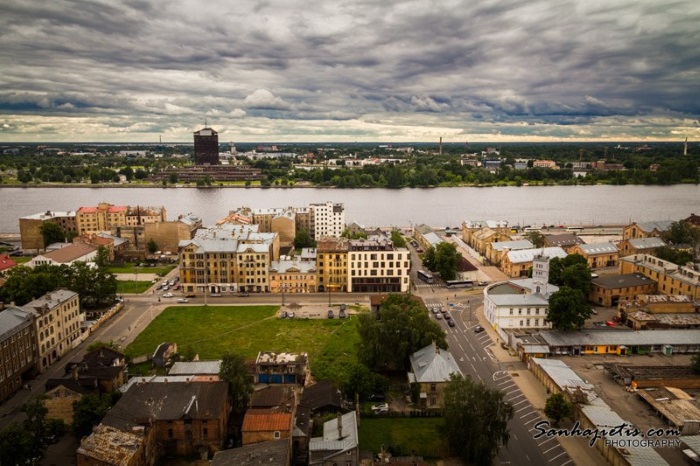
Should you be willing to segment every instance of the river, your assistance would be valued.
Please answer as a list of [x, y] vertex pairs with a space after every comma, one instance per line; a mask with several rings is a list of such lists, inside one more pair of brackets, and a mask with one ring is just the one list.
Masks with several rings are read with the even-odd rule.
[[0, 233], [19, 233], [19, 217], [46, 211], [67, 211], [102, 202], [120, 205], [165, 206], [169, 220], [190, 212], [202, 218], [205, 225], [210, 225], [233, 209], [243, 206], [258, 208], [305, 206], [311, 203], [330, 201], [344, 203], [346, 210], [346, 222], [356, 222], [366, 227], [389, 226], [413, 226], [423, 223], [436, 227], [459, 226], [463, 220], [506, 220], [513, 224], [563, 224], [570, 225], [627, 224], [632, 221], [677, 220], [688, 217], [692, 213], [700, 214], [700, 185], [646, 186], [635, 185], [617, 186], [591, 186], [464, 187], [460, 188], [398, 189], [272, 188], [60, 188], [0, 188]]

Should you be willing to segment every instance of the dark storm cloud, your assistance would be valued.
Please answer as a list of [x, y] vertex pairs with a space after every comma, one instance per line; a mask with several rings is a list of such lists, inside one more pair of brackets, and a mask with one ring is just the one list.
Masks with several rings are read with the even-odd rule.
[[644, 137], [645, 127], [656, 135], [699, 137], [700, 93], [700, 3], [689, 0], [659, 3], [655, 0], [509, 0], [384, 2], [376, 0], [330, 2], [318, 0], [260, 1], [135, 0], [118, 2], [103, 0], [56, 0], [51, 2], [5, 0], [0, 20], [0, 126], [6, 139], [53, 139], [82, 117], [95, 123], [95, 139], [137, 139], [133, 134], [163, 132], [171, 139], [187, 140], [205, 116], [237, 137], [301, 139], [318, 135], [374, 139], [433, 139], [440, 135], [472, 138], [517, 135], [539, 138]]

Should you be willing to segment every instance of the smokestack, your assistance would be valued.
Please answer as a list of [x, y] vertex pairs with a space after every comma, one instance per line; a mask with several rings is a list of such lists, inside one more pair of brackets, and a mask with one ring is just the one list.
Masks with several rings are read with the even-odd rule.
[[342, 427], [342, 415], [340, 414], [337, 415], [338, 435], [338, 440], [342, 440], [343, 438]]
[[442, 156], [442, 137], [440, 137], [439, 148], [439, 155]]

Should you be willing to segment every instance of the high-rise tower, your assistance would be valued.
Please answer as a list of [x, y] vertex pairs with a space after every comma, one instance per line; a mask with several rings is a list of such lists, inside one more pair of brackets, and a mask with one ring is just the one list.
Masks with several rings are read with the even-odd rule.
[[539, 254], [534, 256], [533, 260], [532, 279], [532, 293], [546, 296], [548, 291], [547, 289], [549, 278], [549, 258]]
[[219, 165], [219, 159], [218, 133], [209, 127], [206, 127], [194, 133], [194, 142], [195, 164], [198, 165]]

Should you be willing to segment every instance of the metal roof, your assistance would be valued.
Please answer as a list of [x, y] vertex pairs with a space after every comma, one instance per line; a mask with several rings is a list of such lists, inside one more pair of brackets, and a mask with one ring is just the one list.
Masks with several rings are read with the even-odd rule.
[[651, 232], [656, 229], [658, 231], [665, 231], [670, 229], [673, 222], [671, 221], [652, 221], [648, 222], [643, 222], [637, 223], [637, 227], [646, 232]]
[[579, 387], [585, 390], [594, 390], [594, 385], [587, 383], [572, 370], [567, 364], [560, 360], [554, 359], [531, 358], [531, 361], [542, 369], [557, 385], [562, 390], [566, 387]]
[[437, 348], [435, 345], [430, 345], [414, 353], [410, 357], [410, 362], [416, 381], [420, 383], [429, 382], [445, 382], [449, 380], [451, 373], [462, 374], [454, 358], [449, 351]]
[[535, 255], [543, 255], [551, 259], [555, 257], [563, 259], [569, 255], [560, 247], [549, 247], [545, 248], [537, 248], [514, 251], [510, 251], [506, 254], [511, 263], [522, 263], [533, 262]]
[[613, 275], [595, 278], [591, 280], [591, 284], [603, 288], [613, 289], [635, 287], [653, 284], [656, 282], [639, 273], [633, 273], [631, 274], [627, 274]]
[[316, 271], [316, 266], [315, 262], [308, 261], [294, 260], [281, 260], [279, 261], [272, 261], [270, 267], [270, 272], [282, 273], [286, 273], [295, 268], [299, 273], [308, 273]]
[[645, 249], [663, 247], [667, 245], [661, 238], [655, 237], [647, 237], [649, 238], [644, 238], [630, 239], [629, 241], [630, 245], [637, 249]]
[[357, 447], [359, 441], [357, 427], [357, 420], [355, 411], [351, 411], [339, 417], [342, 425], [342, 439], [339, 427], [339, 420], [335, 419], [328, 421], [323, 424], [323, 437], [319, 437], [311, 438], [309, 444], [309, 451], [338, 451], [349, 450]]
[[489, 295], [489, 299], [498, 306], [548, 306], [548, 300], [542, 296], [537, 294], [498, 294], [494, 295]]
[[269, 465], [286, 465], [289, 457], [289, 441], [285, 439], [280, 439], [253, 444], [231, 449], [224, 450], [216, 452], [210, 466], [256, 466], [264, 464]]
[[15, 307], [10, 307], [0, 312], [0, 341], [4, 341], [6, 338], [20, 330], [31, 325], [31, 314], [21, 308]]
[[492, 249], [497, 251], [506, 250], [504, 249], [515, 250], [530, 249], [535, 246], [528, 240], [516, 240], [512, 241], [496, 242], [490, 243]]
[[547, 331], [539, 333], [550, 347], [597, 345], [620, 345], [631, 346], [654, 345], [693, 345], [700, 346], [700, 329], [657, 330], [643, 331], [599, 329], [584, 329], [586, 330], [571, 332]]
[[206, 361], [176, 362], [172, 366], [168, 373], [170, 375], [185, 375], [208, 374], [219, 374], [222, 361], [220, 360], [210, 360]]
[[609, 242], [604, 243], [582, 244], [577, 245], [584, 253], [588, 255], [607, 254], [613, 254], [618, 252], [618, 248], [613, 244]]

